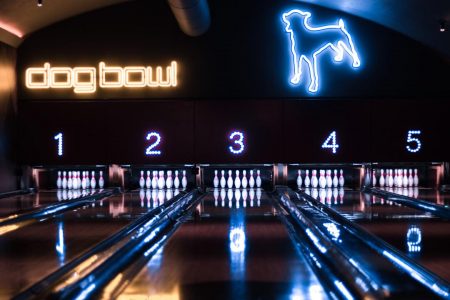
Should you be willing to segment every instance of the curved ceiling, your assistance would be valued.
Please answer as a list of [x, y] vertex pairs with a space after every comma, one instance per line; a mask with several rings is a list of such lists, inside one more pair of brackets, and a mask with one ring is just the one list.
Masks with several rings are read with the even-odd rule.
[[[450, 0], [410, 0], [406, 1], [395, 0], [297, 0], [301, 2], [322, 6], [351, 14], [385, 26], [410, 37], [450, 57]], [[1, 0], [0, 5], [0, 40], [13, 46], [17, 47], [27, 35], [47, 26], [70, 17], [100, 8], [131, 0], [43, 0], [44, 4], [41, 8], [36, 5], [37, 0]], [[440, 32], [439, 26], [440, 20], [447, 20], [447, 32]]]

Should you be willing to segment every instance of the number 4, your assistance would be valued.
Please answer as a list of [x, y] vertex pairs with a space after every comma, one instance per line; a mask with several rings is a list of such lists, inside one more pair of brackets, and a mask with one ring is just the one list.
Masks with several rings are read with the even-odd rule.
[[339, 146], [336, 142], [336, 131], [333, 131], [327, 138], [322, 145], [322, 148], [325, 149], [332, 149], [332, 153], [334, 154], [337, 152], [337, 148], [339, 148]]

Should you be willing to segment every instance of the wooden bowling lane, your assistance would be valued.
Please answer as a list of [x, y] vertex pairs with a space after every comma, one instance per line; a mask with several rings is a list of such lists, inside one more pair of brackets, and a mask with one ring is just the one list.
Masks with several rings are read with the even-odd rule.
[[213, 191], [207, 195], [197, 209], [200, 213], [200, 217], [183, 224], [124, 290], [118, 299], [263, 299], [295, 299], [299, 297], [306, 299], [326, 299], [327, 297], [322, 287], [304, 259], [296, 251], [283, 224], [278, 220], [270, 198], [265, 192], [261, 193], [258, 206], [258, 199], [254, 198], [255, 204], [251, 206], [248, 197], [244, 206], [241, 189], [237, 194], [234, 190], [230, 200], [227, 190], [223, 207], [221, 198], [215, 199]]
[[350, 191], [345, 193], [343, 202], [338, 204], [329, 204], [333, 209], [360, 225], [366, 230], [390, 244], [448, 282], [450, 282], [450, 242], [450, 221], [441, 218], [435, 217], [428, 213], [415, 209], [399, 205], [379, 197], [357, 191]]
[[49, 274], [87, 249], [116, 232], [128, 224], [135, 218], [150, 209], [147, 205], [142, 205], [139, 193], [130, 193], [111, 196], [101, 201], [97, 201], [94, 206], [84, 207], [61, 215], [0, 236], [0, 269], [4, 272], [0, 272], [0, 299], [7, 299], [21, 291]]

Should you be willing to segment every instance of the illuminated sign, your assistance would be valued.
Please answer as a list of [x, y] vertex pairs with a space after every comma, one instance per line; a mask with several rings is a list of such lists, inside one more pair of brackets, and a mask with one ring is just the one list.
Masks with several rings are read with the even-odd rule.
[[229, 137], [229, 141], [230, 139], [232, 141], [234, 145], [228, 147], [229, 150], [232, 154], [237, 155], [243, 153], [244, 149], [245, 149], [244, 138], [244, 133], [240, 131], [233, 131]]
[[43, 67], [34, 67], [26, 69], [26, 87], [30, 89], [69, 89], [73, 88], [74, 93], [82, 93], [86, 94], [96, 92], [98, 86], [103, 89], [118, 88], [143, 88], [147, 87], [154, 88], [159, 87], [168, 88], [177, 86], [177, 71], [178, 67], [176, 61], [172, 61], [164, 70], [161, 66], [154, 67], [134, 66], [121, 67], [117, 66], [107, 66], [105, 62], [100, 62], [98, 66], [98, 79], [97, 76], [97, 69], [94, 67], [51, 67], [50, 63], [46, 62]]
[[[326, 50], [330, 49], [334, 51], [334, 61], [339, 62], [343, 61], [345, 51], [352, 59], [352, 67], [357, 68], [361, 65], [358, 54], [355, 49], [352, 38], [346, 28], [343, 20], [339, 19], [338, 23], [334, 25], [330, 25], [314, 27], [309, 24], [309, 20], [311, 16], [311, 12], [306, 12], [295, 9], [282, 14], [283, 21], [286, 25], [284, 30], [289, 33], [290, 41], [290, 51], [292, 55], [294, 73], [290, 81], [293, 84], [299, 84], [302, 79], [302, 67], [307, 66], [310, 78], [310, 84], [307, 91], [314, 93], [318, 91], [319, 85], [318, 56]], [[300, 32], [295, 32], [291, 23], [296, 17], [300, 22]], [[312, 43], [305, 45], [299, 42], [307, 39]]]

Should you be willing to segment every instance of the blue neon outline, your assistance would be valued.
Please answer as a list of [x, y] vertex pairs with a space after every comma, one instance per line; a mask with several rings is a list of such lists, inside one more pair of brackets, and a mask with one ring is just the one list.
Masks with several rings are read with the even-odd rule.
[[[229, 150], [232, 154], [237, 155], [241, 154], [245, 149], [245, 137], [244, 132], [240, 131], [235, 131], [230, 134], [229, 139], [233, 141], [233, 143], [238, 145], [241, 146], [240, 149], [236, 150], [232, 147], [234, 146], [229, 146]], [[237, 140], [233, 140], [233, 139], [236, 135], [237, 135], [241, 138]]]
[[[305, 12], [297, 9], [293, 9], [286, 13], [283, 13], [282, 18], [286, 25], [284, 30], [290, 35], [291, 49], [290, 47], [294, 66], [294, 74], [290, 81], [293, 84], [298, 84], [301, 80], [302, 71], [301, 69], [303, 60], [307, 63], [311, 82], [308, 88], [309, 92], [314, 93], [318, 91], [319, 87], [319, 77], [317, 67], [317, 56], [328, 48], [330, 48], [337, 53], [334, 57], [335, 61], [339, 62], [343, 60], [344, 51], [350, 55], [353, 61], [351, 66], [354, 68], [359, 68], [361, 64], [360, 60], [354, 46], [352, 37], [348, 32], [342, 19], [339, 19], [337, 25], [330, 25], [315, 27], [313, 27], [307, 23], [311, 16], [311, 12]], [[296, 44], [293, 31], [291, 28], [291, 23], [287, 18], [293, 14], [298, 14], [304, 16], [303, 21], [304, 28], [310, 31], [321, 31], [331, 29], [340, 29], [347, 37], [350, 49], [343, 40], [338, 41], [336, 46], [329, 42], [313, 53], [313, 62], [304, 55], [298, 56], [295, 50]]]

